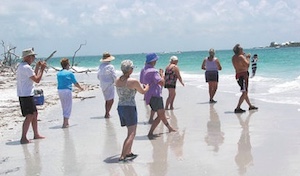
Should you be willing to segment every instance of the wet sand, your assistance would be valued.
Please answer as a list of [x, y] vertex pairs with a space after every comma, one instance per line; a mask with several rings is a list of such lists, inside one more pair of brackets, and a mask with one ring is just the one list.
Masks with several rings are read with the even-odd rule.
[[[218, 92], [215, 99], [219, 102], [213, 105], [208, 103], [208, 95], [206, 91], [187, 85], [186, 87], [178, 86], [175, 102], [175, 109], [166, 111], [170, 123], [178, 132], [168, 133], [162, 122], [154, 132], [161, 135], [153, 140], [149, 140], [146, 136], [150, 128], [148, 123], [149, 108], [144, 105], [143, 95], [137, 94], [136, 99], [139, 119], [136, 138], [133, 144], [133, 152], [139, 155], [135, 160], [124, 164], [118, 162], [123, 142], [127, 133], [126, 128], [121, 127], [116, 109], [118, 103], [116, 98], [109, 120], [104, 118], [104, 101], [100, 90], [83, 92], [78, 96], [97, 96], [93, 98], [74, 101], [73, 109], [70, 121], [70, 127], [66, 129], [61, 128], [62, 122], [60, 104], [49, 107], [40, 118], [39, 126], [40, 132], [47, 139], [39, 140], [33, 140], [30, 144], [20, 145], [19, 140], [21, 127], [21, 123], [17, 124], [16, 130], [1, 138], [0, 145], [0, 175], [107, 175], [153, 175], [157, 176], [164, 175], [170, 176], [177, 175], [233, 176], [238, 175], [263, 176], [280, 176], [284, 175], [293, 176], [300, 175], [300, 115], [299, 106], [268, 103], [250, 99], [260, 110], [237, 114], [232, 113], [240, 95], [236, 86], [237, 95]], [[164, 99], [166, 99], [167, 91], [163, 89]], [[28, 137], [32, 138], [32, 131], [28, 131]], [[246, 102], [241, 107], [247, 110]]]

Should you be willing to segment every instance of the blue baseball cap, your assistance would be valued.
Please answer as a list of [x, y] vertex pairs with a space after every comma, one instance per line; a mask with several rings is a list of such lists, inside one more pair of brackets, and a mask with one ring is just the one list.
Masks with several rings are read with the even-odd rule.
[[158, 60], [158, 58], [159, 58], [157, 54], [153, 53], [150, 53], [146, 55], [146, 63], [148, 63]]

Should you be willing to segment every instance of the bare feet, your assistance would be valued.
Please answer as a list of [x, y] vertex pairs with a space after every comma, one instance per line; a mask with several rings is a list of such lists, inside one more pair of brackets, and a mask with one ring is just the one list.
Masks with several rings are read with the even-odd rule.
[[171, 127], [169, 129], [170, 134], [172, 132], [176, 132], [176, 130]]
[[160, 136], [156, 134], [156, 135], [148, 133], [150, 134], [147, 135], [150, 140], [152, 140]]
[[35, 138], [33, 139], [44, 139], [46, 137], [38, 135], [33, 137]]
[[21, 139], [20, 142], [22, 144], [26, 144], [30, 143], [30, 140], [29, 140], [25, 138], [26, 139]]
[[165, 110], [174, 110], [174, 107], [169, 107], [171, 108], [165, 107]]
[[68, 128], [70, 126], [67, 124], [65, 124], [61, 127], [64, 128]]

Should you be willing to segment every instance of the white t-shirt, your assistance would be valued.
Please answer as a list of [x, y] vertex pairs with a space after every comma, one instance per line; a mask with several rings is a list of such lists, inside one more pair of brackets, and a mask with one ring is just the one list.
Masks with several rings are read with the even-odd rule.
[[22, 97], [33, 96], [34, 94], [34, 83], [32, 79], [30, 77], [34, 76], [35, 75], [34, 71], [31, 67], [27, 62], [22, 62], [18, 65], [16, 77], [17, 79], [17, 93], [18, 97]]

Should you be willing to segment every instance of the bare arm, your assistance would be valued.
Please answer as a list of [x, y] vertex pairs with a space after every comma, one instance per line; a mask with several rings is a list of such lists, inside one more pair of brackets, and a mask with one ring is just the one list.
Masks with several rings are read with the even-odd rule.
[[36, 66], [35, 69], [35, 75], [34, 75], [30, 77], [34, 82], [39, 83], [43, 75], [44, 70], [46, 67], [46, 62], [41, 62], [39, 61]]
[[136, 89], [139, 93], [144, 94], [149, 90], [149, 86], [147, 83], [144, 88], [143, 86], [142, 88], [142, 86], [138, 80], [131, 78], [133, 79], [128, 80], [129, 82], [128, 87], [132, 89]]
[[78, 84], [80, 83], [75, 83], [74, 85], [82, 91], [83, 90], [85, 90]]
[[159, 85], [164, 86], [165, 82], [164, 76], [164, 72], [161, 68], [159, 71], [159, 73], [162, 79], [158, 82]]
[[204, 59], [202, 63], [201, 69], [202, 68], [204, 70], [206, 70], [205, 66], [206, 62], [206, 59]]
[[176, 66], [174, 67], [174, 71], [180, 83], [184, 86], [186, 85], [184, 84], [180, 73], [180, 72], [179, 68]]
[[222, 67], [219, 60], [217, 59], [216, 58], [216, 62], [218, 69], [218, 70], [222, 70]]

